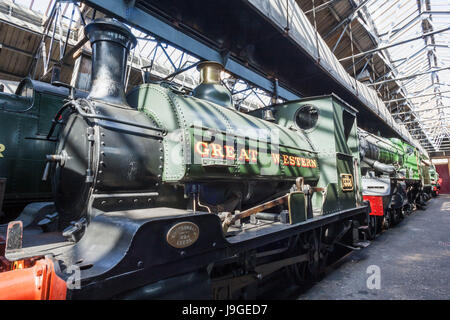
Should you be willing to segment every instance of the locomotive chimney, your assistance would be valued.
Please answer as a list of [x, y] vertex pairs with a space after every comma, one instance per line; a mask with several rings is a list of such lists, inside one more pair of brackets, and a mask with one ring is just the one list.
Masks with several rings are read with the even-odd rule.
[[193, 94], [196, 98], [204, 99], [222, 106], [230, 108], [233, 108], [232, 99], [231, 94], [228, 89], [221, 84], [220, 74], [223, 69], [223, 67], [220, 63], [212, 61], [206, 61], [199, 64], [197, 68], [200, 72], [200, 84], [194, 89]]
[[92, 49], [92, 60], [91, 87], [88, 98], [104, 101], [113, 104], [121, 105], [126, 104], [124, 85], [126, 66], [129, 50], [136, 45], [136, 38], [126, 26], [115, 20], [106, 18], [96, 19], [85, 27], [85, 33], [90, 41]]

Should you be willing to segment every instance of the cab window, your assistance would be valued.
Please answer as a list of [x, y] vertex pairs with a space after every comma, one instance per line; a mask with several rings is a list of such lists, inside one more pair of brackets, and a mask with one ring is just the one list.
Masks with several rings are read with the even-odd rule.
[[318, 121], [319, 116], [319, 112], [318, 108], [312, 105], [304, 105], [298, 109], [295, 115], [295, 122], [298, 127], [303, 130], [307, 130], [311, 129], [315, 127]]

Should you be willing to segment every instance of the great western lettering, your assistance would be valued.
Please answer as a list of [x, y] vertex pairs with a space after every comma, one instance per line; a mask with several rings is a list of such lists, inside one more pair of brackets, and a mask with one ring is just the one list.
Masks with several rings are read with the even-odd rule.
[[[199, 141], [195, 143], [194, 149], [195, 153], [199, 155], [203, 158], [237, 160], [250, 163], [258, 163], [258, 151], [255, 149], [238, 148], [236, 149], [232, 146], [206, 142], [202, 141]], [[273, 163], [286, 166], [312, 168], [317, 168], [317, 163], [316, 159], [314, 159], [279, 153], [271, 153], [271, 158]]]

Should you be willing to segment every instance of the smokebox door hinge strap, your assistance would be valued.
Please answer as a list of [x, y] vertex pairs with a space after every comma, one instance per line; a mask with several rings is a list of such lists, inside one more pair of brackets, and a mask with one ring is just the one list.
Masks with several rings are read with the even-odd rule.
[[93, 181], [92, 163], [94, 148], [95, 139], [94, 132], [94, 128], [92, 127], [88, 127], [87, 130], [87, 139], [89, 144], [88, 157], [86, 173], [86, 178], [85, 182], [88, 183], [92, 183]]

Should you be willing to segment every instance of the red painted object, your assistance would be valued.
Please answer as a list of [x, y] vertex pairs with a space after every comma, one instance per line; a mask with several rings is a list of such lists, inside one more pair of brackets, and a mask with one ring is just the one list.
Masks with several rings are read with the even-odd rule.
[[65, 300], [67, 288], [65, 281], [56, 274], [53, 261], [51, 259], [38, 257], [11, 262], [5, 258], [5, 254], [6, 240], [0, 234], [0, 300]]
[[368, 201], [370, 202], [371, 210], [370, 215], [379, 216], [383, 216], [384, 214], [383, 201], [382, 196], [368, 196], [364, 195], [363, 198], [363, 200]]
[[433, 186], [432, 189], [433, 187], [432, 191], [435, 192], [436, 195], [439, 195], [439, 191], [437, 187], [438, 186]]
[[46, 258], [38, 260], [31, 268], [18, 269], [0, 273], [0, 300], [64, 300], [66, 297], [66, 293], [67, 289], [65, 281], [60, 278], [56, 275], [52, 260]]
[[441, 185], [440, 193], [445, 194], [450, 194], [450, 179], [449, 168], [448, 164], [436, 164], [436, 170], [440, 176], [439, 181], [440, 187]]

